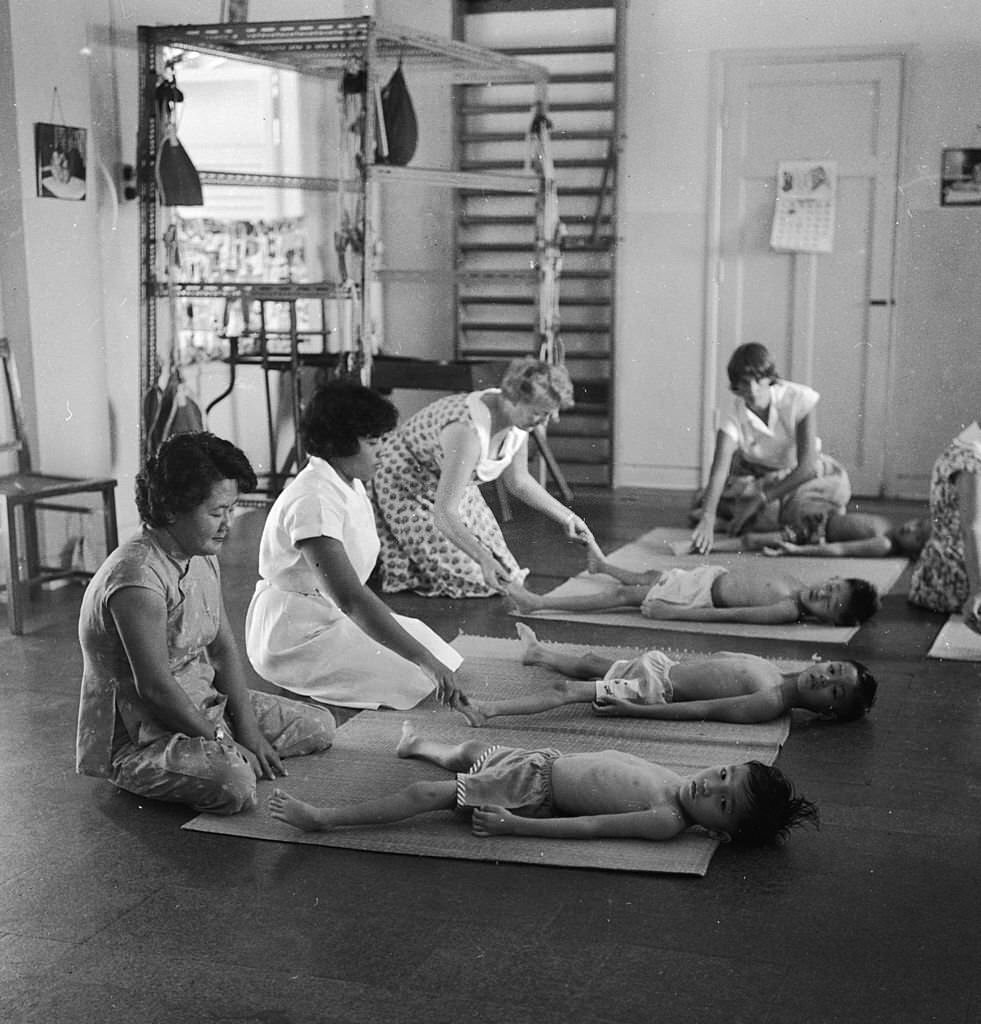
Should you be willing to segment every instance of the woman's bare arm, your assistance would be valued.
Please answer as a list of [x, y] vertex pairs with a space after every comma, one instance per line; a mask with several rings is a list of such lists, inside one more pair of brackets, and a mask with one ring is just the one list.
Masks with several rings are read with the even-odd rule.
[[321, 585], [343, 611], [370, 636], [391, 650], [417, 665], [433, 677], [440, 699], [450, 699], [455, 691], [452, 672], [398, 623], [388, 606], [377, 594], [361, 582], [350, 561], [343, 543], [338, 539], [321, 536], [298, 541], [297, 545], [306, 563], [316, 575]]
[[269, 779], [286, 774], [279, 755], [260, 729], [250, 700], [244, 665], [239, 646], [229, 624], [223, 599], [220, 612], [221, 616], [218, 634], [209, 646], [209, 656], [215, 670], [214, 687], [226, 696], [226, 711], [232, 724], [235, 742], [253, 755], [254, 762], [250, 759], [257, 776]]
[[109, 598], [108, 606], [131, 667], [137, 693], [150, 707], [161, 724], [172, 731], [211, 739], [214, 734], [214, 724], [197, 708], [174, 678], [170, 670], [170, 656], [167, 644], [167, 607], [162, 595], [141, 587], [126, 587], [117, 591]]
[[715, 524], [718, 507], [738, 443], [721, 429], [717, 434], [713, 458], [708, 481], [703, 498], [701, 519], [692, 532], [691, 550], [693, 553], [706, 554], [711, 550], [714, 542]]
[[465, 493], [472, 480], [481, 452], [480, 440], [475, 430], [464, 423], [458, 422], [445, 427], [441, 435], [443, 458], [435, 499], [434, 520], [437, 527], [449, 540], [479, 564], [488, 585], [503, 591], [510, 581], [508, 572], [465, 525], [458, 511]]

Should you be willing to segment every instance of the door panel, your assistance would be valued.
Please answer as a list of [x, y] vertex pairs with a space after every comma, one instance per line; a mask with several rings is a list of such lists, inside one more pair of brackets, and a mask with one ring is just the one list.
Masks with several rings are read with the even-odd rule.
[[[856, 494], [878, 494], [883, 489], [886, 376], [891, 330], [894, 227], [902, 63], [900, 57], [840, 58], [834, 55], [824, 60], [729, 56], [722, 68], [715, 307], [708, 320], [718, 325], [714, 342], [715, 381], [707, 396], [715, 411], [705, 433], [713, 436], [718, 413], [729, 403], [725, 365], [735, 347], [756, 340], [768, 346], [780, 371], [789, 378], [813, 385], [823, 395], [818, 410], [818, 428], [825, 449], [847, 464]], [[779, 160], [836, 160], [838, 184], [833, 253], [820, 255], [775, 252], [768, 246]], [[706, 436], [706, 451], [711, 451], [712, 436]]]

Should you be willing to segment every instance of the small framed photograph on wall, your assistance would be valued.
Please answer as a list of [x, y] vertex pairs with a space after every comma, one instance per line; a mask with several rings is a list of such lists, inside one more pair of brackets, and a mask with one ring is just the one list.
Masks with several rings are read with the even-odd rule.
[[981, 206], [981, 148], [949, 148], [943, 150], [941, 181], [941, 206], [963, 206], [968, 205]]
[[39, 197], [73, 200], [83, 200], [86, 195], [86, 154], [87, 130], [61, 124], [35, 123], [35, 141], [37, 192]]

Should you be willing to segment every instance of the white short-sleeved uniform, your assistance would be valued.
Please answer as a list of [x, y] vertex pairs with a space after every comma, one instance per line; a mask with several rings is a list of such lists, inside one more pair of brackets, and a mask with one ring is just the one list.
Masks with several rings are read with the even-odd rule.
[[[816, 408], [820, 396], [818, 392], [806, 385], [778, 379], [771, 386], [769, 415], [766, 423], [749, 409], [744, 399], [734, 395], [732, 410], [719, 429], [737, 443], [738, 452], [723, 494], [724, 499], [735, 501], [754, 496], [760, 486], [772, 485], [790, 474], [797, 465], [797, 425]], [[806, 481], [777, 503], [771, 503], [767, 515], [775, 520], [769, 523], [765, 515], [758, 516], [754, 528], [765, 529], [788, 525], [799, 531], [808, 529], [809, 521], [832, 512], [844, 513], [851, 496], [850, 481], [844, 466], [821, 450], [821, 441], [817, 439], [818, 458], [815, 478]]]
[[287, 690], [331, 704], [359, 708], [391, 707], [401, 709], [413, 707], [434, 690], [434, 682], [418, 667], [370, 637], [340, 609], [329, 595], [323, 593], [317, 575], [310, 569], [297, 545], [298, 541], [323, 536], [340, 540], [360, 581], [364, 584], [373, 569], [379, 548], [372, 507], [360, 480], [348, 484], [326, 461], [312, 456], [304, 469], [289, 483], [270, 509], [260, 542], [259, 579], [246, 618], [246, 648], [251, 662], [261, 677]]
[[729, 415], [723, 422], [720, 429], [736, 442], [740, 453], [746, 460], [769, 470], [792, 470], [797, 464], [796, 430], [798, 425], [816, 406], [819, 400], [818, 392], [806, 385], [784, 380], [777, 380], [771, 385], [769, 417], [766, 423], [750, 410], [741, 396], [733, 396], [733, 405]]

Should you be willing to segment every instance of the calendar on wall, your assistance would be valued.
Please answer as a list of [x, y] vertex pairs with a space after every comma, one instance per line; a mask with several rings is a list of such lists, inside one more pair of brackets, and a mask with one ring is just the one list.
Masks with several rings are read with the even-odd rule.
[[775, 208], [770, 240], [771, 249], [784, 252], [817, 253], [831, 253], [833, 248], [837, 183], [837, 163], [833, 161], [782, 161], [778, 164]]

